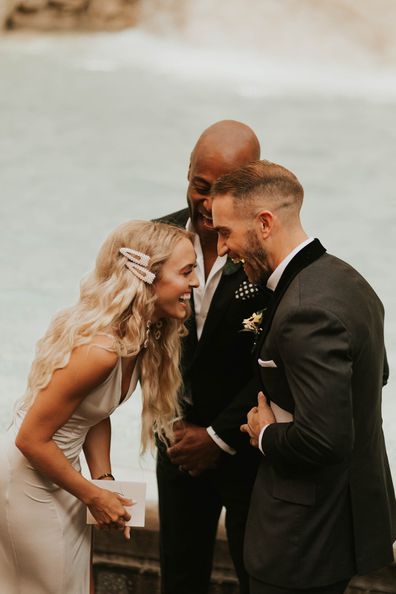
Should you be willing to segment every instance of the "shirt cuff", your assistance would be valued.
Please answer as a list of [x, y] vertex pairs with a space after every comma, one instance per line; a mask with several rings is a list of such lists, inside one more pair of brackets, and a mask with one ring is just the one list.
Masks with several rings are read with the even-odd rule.
[[265, 455], [265, 453], [262, 448], [261, 444], [262, 442], [262, 438], [265, 431], [269, 425], [270, 424], [266, 424], [261, 430], [259, 435], [258, 446], [263, 455]]
[[222, 450], [231, 455], [235, 455], [236, 454], [236, 450], [235, 450], [231, 447], [219, 437], [211, 426], [210, 426], [206, 428], [209, 435], [213, 440]]

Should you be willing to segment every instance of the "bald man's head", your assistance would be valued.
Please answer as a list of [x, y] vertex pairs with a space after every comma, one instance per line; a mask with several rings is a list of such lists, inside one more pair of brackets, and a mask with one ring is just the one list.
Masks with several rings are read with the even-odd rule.
[[[260, 155], [260, 144], [253, 130], [245, 124], [234, 120], [222, 120], [208, 127], [200, 136], [192, 152], [192, 159], [207, 151], [214, 152], [221, 156], [224, 161], [241, 160], [248, 158], [248, 162], [259, 159]], [[245, 158], [242, 154], [246, 154]]]
[[187, 195], [193, 227], [202, 240], [216, 241], [216, 235], [213, 231], [210, 203], [210, 194], [212, 186], [219, 177], [260, 158], [260, 145], [256, 135], [250, 127], [240, 122], [233, 120], [222, 120], [208, 127], [200, 136], [192, 152], [188, 176], [189, 183]]

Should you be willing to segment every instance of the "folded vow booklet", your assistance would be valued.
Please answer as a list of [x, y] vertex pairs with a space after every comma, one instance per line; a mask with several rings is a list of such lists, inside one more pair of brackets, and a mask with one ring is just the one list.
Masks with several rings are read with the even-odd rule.
[[[146, 483], [139, 482], [121, 481], [91, 480], [91, 482], [97, 486], [119, 494], [126, 498], [134, 501], [136, 503], [133, 506], [124, 508], [131, 514], [131, 519], [124, 525], [128, 526], [143, 527], [145, 524], [145, 509], [146, 487]], [[87, 524], [95, 524], [97, 523], [87, 507]]]

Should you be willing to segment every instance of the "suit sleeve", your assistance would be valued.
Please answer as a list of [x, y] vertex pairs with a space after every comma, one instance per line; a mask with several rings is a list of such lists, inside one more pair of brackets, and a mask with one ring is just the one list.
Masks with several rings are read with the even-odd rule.
[[383, 386], [387, 385], [390, 371], [389, 372], [389, 367], [386, 350], [385, 350], [384, 354], [384, 358], [383, 377]]
[[294, 422], [290, 423], [276, 423], [269, 425], [262, 436], [261, 447], [271, 464], [287, 467], [313, 469], [323, 466], [340, 463], [349, 458], [352, 451], [354, 439], [354, 432], [352, 410], [352, 370], [353, 364], [350, 340], [347, 329], [341, 321], [331, 313], [320, 309], [300, 308], [289, 312], [276, 328], [275, 340], [295, 404]]
[[225, 442], [232, 447], [237, 450], [242, 446], [250, 445], [248, 436], [240, 432], [240, 426], [246, 422], [248, 413], [253, 406], [257, 406], [257, 396], [261, 388], [258, 376], [253, 373], [252, 378], [245, 386], [235, 397], [231, 402], [216, 418], [211, 425], [218, 436]]

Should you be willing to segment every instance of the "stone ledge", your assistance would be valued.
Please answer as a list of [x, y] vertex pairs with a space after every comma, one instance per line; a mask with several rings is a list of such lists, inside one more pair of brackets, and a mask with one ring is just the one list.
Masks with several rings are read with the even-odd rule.
[[44, 32], [57, 31], [116, 31], [135, 26], [138, 18], [139, 0], [8, 0], [7, 7], [1, 11], [5, 14], [0, 15], [5, 22], [3, 26], [9, 30], [32, 30]]
[[[134, 528], [130, 541], [126, 541], [121, 534], [95, 530], [94, 539], [94, 568], [97, 594], [160, 594], [159, 544], [158, 533], [158, 520], [157, 503], [148, 503], [146, 514], [146, 525], [144, 529], [140, 528]], [[218, 531], [211, 585], [210, 594], [238, 594], [239, 589], [228, 550], [223, 518]], [[346, 590], [346, 594], [396, 594], [396, 562], [389, 566], [373, 572], [366, 576], [355, 576]]]

